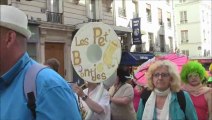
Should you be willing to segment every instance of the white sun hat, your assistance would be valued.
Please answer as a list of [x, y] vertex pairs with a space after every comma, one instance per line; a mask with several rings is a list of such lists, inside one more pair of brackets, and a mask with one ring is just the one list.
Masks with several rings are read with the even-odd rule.
[[28, 24], [28, 20], [26, 14], [20, 10], [12, 6], [2, 5], [0, 5], [0, 26], [13, 30], [25, 36], [28, 40], [29, 37], [30, 39], [31, 33], [27, 28]]

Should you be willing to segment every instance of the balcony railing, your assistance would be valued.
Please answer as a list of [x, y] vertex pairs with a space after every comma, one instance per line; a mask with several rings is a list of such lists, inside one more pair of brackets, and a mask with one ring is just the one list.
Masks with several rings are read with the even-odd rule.
[[126, 17], [126, 10], [125, 9], [120, 7], [119, 9], [118, 7], [118, 12], [119, 16]]
[[187, 23], [187, 20], [181, 20], [180, 23], [183, 24]]
[[188, 43], [190, 41], [188, 40], [181, 40], [181, 43]]
[[47, 13], [47, 22], [59, 23], [62, 24], [62, 13], [49, 12], [47, 11], [46, 15]]

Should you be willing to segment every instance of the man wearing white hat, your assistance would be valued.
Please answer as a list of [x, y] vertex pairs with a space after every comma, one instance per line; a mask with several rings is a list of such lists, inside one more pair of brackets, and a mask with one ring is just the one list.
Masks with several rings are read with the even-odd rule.
[[[33, 119], [32, 113], [27, 106], [27, 101], [24, 94], [24, 78], [26, 73], [31, 66], [38, 63], [30, 58], [26, 50], [26, 40], [30, 37], [31, 33], [27, 28], [28, 22], [26, 15], [20, 10], [12, 6], [0, 5], [0, 120], [28, 120]], [[80, 120], [81, 118], [77, 103], [72, 88], [70, 88], [63, 78], [51, 69], [49, 68], [45, 68], [40, 71], [37, 75], [36, 80], [36, 105], [35, 112], [37, 120]]]

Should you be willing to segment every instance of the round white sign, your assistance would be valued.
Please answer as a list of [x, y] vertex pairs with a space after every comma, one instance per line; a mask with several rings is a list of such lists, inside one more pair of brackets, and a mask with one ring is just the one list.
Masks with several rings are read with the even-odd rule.
[[89, 82], [96, 83], [98, 83], [107, 80], [116, 70], [119, 64], [121, 57], [121, 45], [117, 35], [111, 27], [101, 22], [91, 22], [81, 27], [78, 31], [74, 37], [71, 46], [71, 56], [72, 64], [77, 74], [83, 79]]

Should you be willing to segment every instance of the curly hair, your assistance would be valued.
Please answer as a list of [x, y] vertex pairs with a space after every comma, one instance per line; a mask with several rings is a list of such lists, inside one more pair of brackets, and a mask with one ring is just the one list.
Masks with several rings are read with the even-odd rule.
[[176, 64], [175, 64], [172, 62], [168, 60], [159, 60], [151, 64], [146, 74], [145, 75], [145, 76], [148, 81], [148, 88], [151, 90], [155, 89], [154, 88], [153, 80], [152, 76], [157, 69], [164, 66], [168, 68], [168, 71], [172, 79], [172, 81], [170, 87], [171, 91], [178, 92], [180, 89], [180, 83], [181, 85], [180, 80], [181, 82], [180, 77], [180, 76], [178, 72]]
[[184, 83], [188, 83], [188, 75], [191, 73], [197, 73], [199, 76], [201, 80], [201, 82], [204, 78], [206, 74], [206, 70], [205, 69], [202, 65], [203, 64], [201, 64], [197, 61], [189, 61], [187, 64], [183, 65], [183, 67], [181, 71], [181, 72], [180, 76], [181, 74], [181, 79]]

